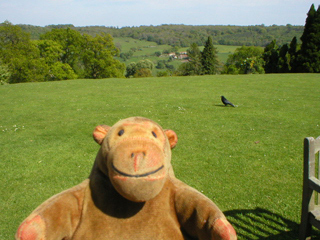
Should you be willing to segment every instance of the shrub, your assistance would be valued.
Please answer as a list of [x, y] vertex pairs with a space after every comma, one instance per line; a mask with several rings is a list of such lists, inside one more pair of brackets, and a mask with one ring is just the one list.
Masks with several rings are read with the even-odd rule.
[[8, 84], [9, 82], [9, 81], [11, 74], [8, 67], [5, 65], [0, 65], [0, 83], [1, 85]]
[[134, 77], [151, 77], [152, 75], [152, 73], [150, 69], [146, 68], [142, 68], [140, 69], [139, 69], [135, 72]]
[[78, 77], [73, 70], [68, 64], [59, 62], [55, 62], [54, 64], [50, 66], [50, 68], [49, 72], [46, 77], [46, 80], [50, 81], [63, 80], [71, 79], [75, 79]]
[[168, 77], [170, 74], [169, 75], [168, 71], [158, 71], [157, 73], [157, 77]]

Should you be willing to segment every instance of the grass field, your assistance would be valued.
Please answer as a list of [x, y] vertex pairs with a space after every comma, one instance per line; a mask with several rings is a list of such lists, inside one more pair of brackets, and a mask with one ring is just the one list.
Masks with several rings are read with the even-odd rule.
[[[75, 80], [56, 82], [4, 85], [0, 87], [0, 160], [0, 207], [1, 211], [0, 226], [0, 239], [12, 239], [19, 224], [35, 207], [54, 194], [79, 183], [88, 177], [99, 146], [93, 141], [91, 133], [97, 124], [112, 125], [120, 119], [132, 116], [143, 116], [155, 120], [165, 128], [172, 129], [177, 133], [179, 139], [177, 147], [173, 151], [172, 161], [177, 177], [202, 192], [215, 202], [225, 213], [236, 229], [240, 239], [297, 239], [301, 203], [303, 138], [309, 136], [316, 137], [320, 135], [320, 74], [291, 74], [287, 75], [264, 75], [177, 77], [132, 79]], [[220, 95], [224, 95], [238, 107], [224, 107], [220, 101]]]

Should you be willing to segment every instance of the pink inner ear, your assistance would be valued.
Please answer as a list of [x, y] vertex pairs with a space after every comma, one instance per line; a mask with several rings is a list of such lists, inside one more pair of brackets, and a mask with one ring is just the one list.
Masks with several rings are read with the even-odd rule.
[[96, 142], [101, 145], [102, 142], [111, 127], [110, 127], [106, 125], [100, 125], [95, 128], [93, 133], [93, 137]]
[[169, 141], [171, 149], [175, 147], [177, 143], [178, 139], [177, 134], [172, 130], [164, 130], [165, 133]]

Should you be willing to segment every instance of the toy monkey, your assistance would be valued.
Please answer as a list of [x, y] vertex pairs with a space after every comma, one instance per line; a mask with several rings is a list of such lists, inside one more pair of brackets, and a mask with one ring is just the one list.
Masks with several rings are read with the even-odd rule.
[[82, 240], [131, 239], [135, 240], [150, 239], [154, 240], [167, 239], [179, 240], [188, 237], [206, 240], [237, 240], [236, 234], [233, 228], [224, 215], [212, 201], [196, 190], [176, 178], [171, 165], [171, 150], [177, 143], [177, 134], [171, 130], [163, 130], [160, 125], [148, 119], [140, 117], [132, 117], [118, 122], [112, 127], [101, 125], [95, 128], [93, 135], [96, 142], [101, 145], [100, 149], [96, 157], [90, 176], [80, 184], [62, 192], [48, 199], [32, 212], [22, 223], [16, 232], [16, 239], [27, 240]]

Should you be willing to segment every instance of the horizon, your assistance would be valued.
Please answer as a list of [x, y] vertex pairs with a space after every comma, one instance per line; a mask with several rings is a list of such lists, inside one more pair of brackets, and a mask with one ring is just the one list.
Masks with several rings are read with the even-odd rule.
[[168, 24], [150, 25], [130, 26], [124, 26], [120, 27], [116, 26], [96, 25], [87, 25], [77, 26], [71, 23], [59, 24], [38, 25], [20, 23], [16, 24], [13, 23], [9, 20], [5, 20], [4, 22], [0, 22], [0, 24], [2, 24], [7, 21], [14, 25], [22, 25], [38, 27], [60, 26], [66, 26], [70, 25], [76, 28], [83, 27], [99, 27], [114, 28], [119, 29], [126, 28], [130, 28], [149, 27], [168, 26], [193, 26], [195, 27], [200, 26], [198, 27], [205, 26], [216, 26], [229, 27], [227, 26], [234, 27], [241, 27], [260, 26], [267, 27], [278, 26], [282, 26], [284, 27], [289, 25], [294, 26], [300, 27], [304, 27], [304, 25], [295, 25], [288, 23], [284, 25], [273, 24], [271, 25], [260, 24], [250, 25], [234, 25], [230, 24], [226, 25], [220, 24], [211, 24], [203, 25], [205, 24], [200, 25], [194, 24]]

